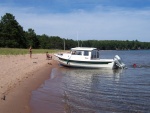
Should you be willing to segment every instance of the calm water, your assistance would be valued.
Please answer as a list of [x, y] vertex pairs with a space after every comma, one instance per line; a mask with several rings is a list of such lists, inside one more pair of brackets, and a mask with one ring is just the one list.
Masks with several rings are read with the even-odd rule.
[[[150, 51], [146, 50], [140, 51], [101, 51], [101, 58], [113, 58], [117, 54], [122, 58], [124, 63], [127, 65], [128, 69], [120, 70], [109, 70], [91, 69], [87, 69], [69, 68], [61, 67], [57, 69], [53, 69], [50, 79], [45, 81], [43, 85], [35, 91], [32, 92], [31, 105], [33, 109], [33, 113], [149, 113], [150, 111]], [[134, 63], [137, 64], [137, 68], [133, 68], [132, 66]]]

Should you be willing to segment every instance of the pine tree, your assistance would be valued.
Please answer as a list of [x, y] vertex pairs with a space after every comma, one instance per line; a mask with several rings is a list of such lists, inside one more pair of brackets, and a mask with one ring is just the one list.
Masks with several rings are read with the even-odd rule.
[[3, 47], [18, 48], [25, 48], [26, 46], [26, 38], [25, 38], [23, 29], [15, 19], [15, 18], [12, 14], [8, 13], [6, 13], [2, 18], [1, 16], [0, 27], [0, 46]]

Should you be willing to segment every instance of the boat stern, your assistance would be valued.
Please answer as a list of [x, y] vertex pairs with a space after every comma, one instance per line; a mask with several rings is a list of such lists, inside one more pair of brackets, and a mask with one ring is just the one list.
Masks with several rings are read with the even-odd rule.
[[121, 58], [117, 55], [115, 55], [114, 60], [114, 68], [123, 68], [121, 69], [126, 68], [126, 65], [123, 63]]

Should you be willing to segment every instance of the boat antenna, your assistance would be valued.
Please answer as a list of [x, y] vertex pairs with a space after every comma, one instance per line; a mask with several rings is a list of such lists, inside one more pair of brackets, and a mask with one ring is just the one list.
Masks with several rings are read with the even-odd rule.
[[81, 39], [81, 46], [82, 48], [83, 41]]
[[65, 38], [63, 38], [64, 44], [64, 52], [65, 50]]
[[79, 43], [78, 36], [78, 32], [77, 30], [77, 36], [78, 46], [79, 48]]

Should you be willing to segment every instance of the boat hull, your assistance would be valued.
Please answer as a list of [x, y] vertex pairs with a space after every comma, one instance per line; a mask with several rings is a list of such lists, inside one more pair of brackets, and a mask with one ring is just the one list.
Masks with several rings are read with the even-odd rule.
[[97, 60], [83, 61], [79, 60], [81, 61], [71, 60], [60, 58], [59, 58], [59, 63], [64, 66], [72, 67], [76, 67], [89, 68], [106, 68], [113, 69], [114, 67], [114, 61], [112, 60], [106, 61], [108, 60]]

